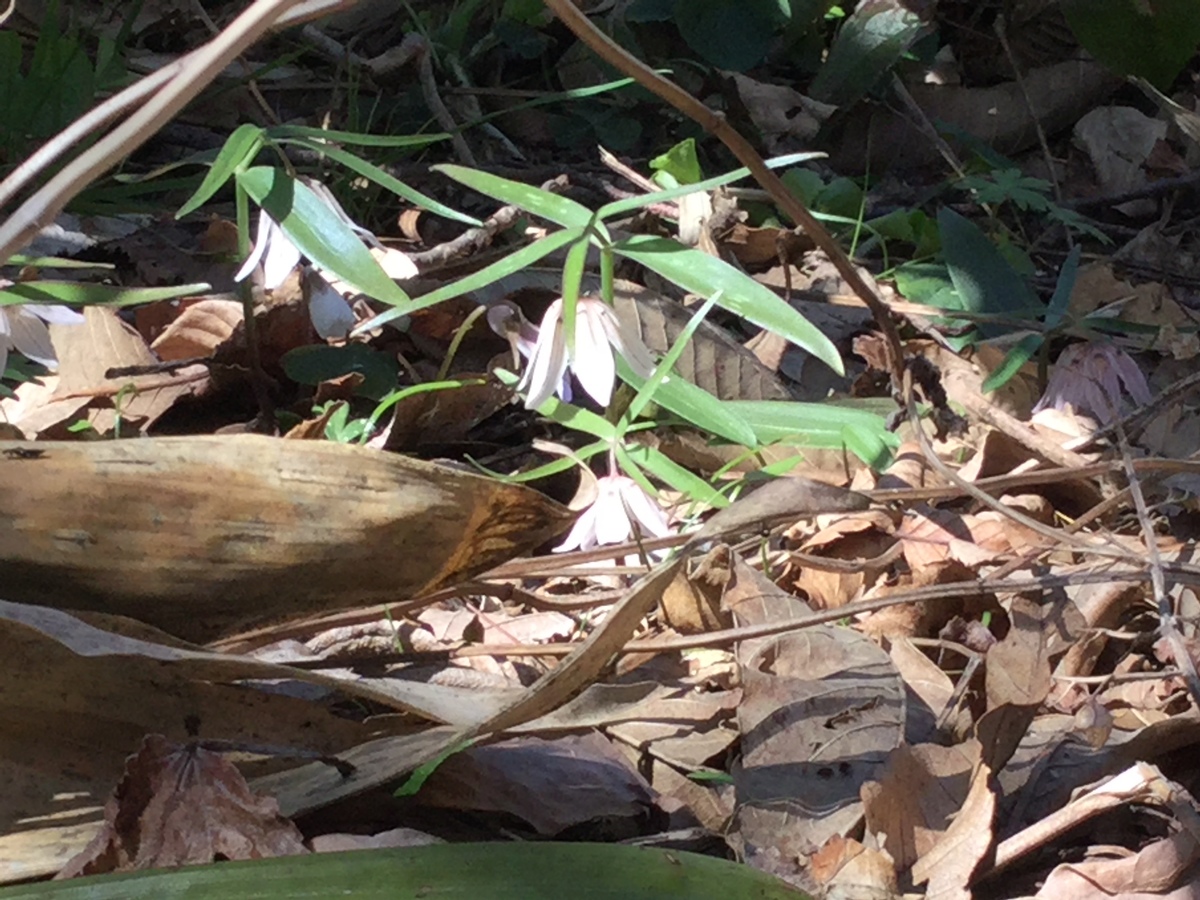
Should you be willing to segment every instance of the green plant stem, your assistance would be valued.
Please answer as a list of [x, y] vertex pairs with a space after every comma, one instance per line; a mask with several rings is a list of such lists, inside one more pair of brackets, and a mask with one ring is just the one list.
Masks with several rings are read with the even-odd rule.
[[[243, 307], [243, 331], [245, 339], [250, 382], [259, 410], [259, 418], [254, 429], [271, 435], [275, 432], [275, 409], [267, 385], [267, 379], [262, 367], [257, 325], [254, 309], [253, 289], [250, 278], [246, 278], [238, 286], [238, 293]], [[239, 185], [235, 191], [237, 219], [239, 256], [244, 259], [250, 253], [249, 230], [250, 214], [248, 193]]]

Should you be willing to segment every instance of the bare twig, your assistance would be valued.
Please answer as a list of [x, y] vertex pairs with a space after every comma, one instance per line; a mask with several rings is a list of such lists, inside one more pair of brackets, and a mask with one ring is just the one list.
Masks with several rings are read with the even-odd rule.
[[1132, 497], [1146, 546], [1146, 559], [1149, 569], [1154, 597], [1159, 616], [1159, 631], [1169, 647], [1175, 663], [1183, 677], [1195, 707], [1200, 710], [1200, 676], [1197, 672], [1195, 661], [1181, 631], [1174, 604], [1168, 592], [1163, 563], [1158, 548], [1157, 539], [1150, 519], [1138, 476], [1131, 465], [1132, 459], [1125, 433], [1118, 423], [1117, 434], [1122, 460], [1126, 467], [1129, 490]]

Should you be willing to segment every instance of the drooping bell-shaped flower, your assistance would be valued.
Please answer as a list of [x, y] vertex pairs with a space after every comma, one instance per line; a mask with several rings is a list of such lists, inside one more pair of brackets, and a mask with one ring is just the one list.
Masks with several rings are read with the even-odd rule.
[[525, 394], [526, 408], [535, 409], [561, 389], [567, 370], [575, 375], [586, 393], [602, 406], [607, 406], [611, 399], [616, 372], [613, 350], [617, 351], [637, 374], [648, 378], [655, 366], [652, 356], [638, 335], [620, 321], [614, 309], [599, 298], [583, 296], [577, 299], [573, 355], [569, 352], [566, 340], [562, 298], [552, 302], [543, 317], [534, 342], [528, 354], [528, 364], [516, 390]]
[[630, 539], [636, 526], [642, 536], [661, 537], [672, 532], [666, 514], [656, 501], [651, 497], [632, 479], [626, 476], [610, 474], [597, 479], [598, 497], [579, 517], [563, 543], [553, 548], [555, 552], [591, 549], [598, 546], [622, 543]]

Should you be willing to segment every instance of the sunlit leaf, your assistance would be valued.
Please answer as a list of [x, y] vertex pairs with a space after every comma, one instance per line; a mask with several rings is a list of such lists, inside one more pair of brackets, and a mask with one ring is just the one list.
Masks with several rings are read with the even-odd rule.
[[294, 245], [317, 265], [374, 299], [397, 306], [409, 305], [410, 298], [385, 272], [357, 235], [307, 186], [276, 167], [254, 167], [237, 174], [238, 184], [277, 222]]
[[402, 316], [477, 290], [532, 265], [548, 255], [581, 238], [585, 232], [581, 229], [570, 229], [553, 233], [465, 277], [410, 301], [408, 306], [386, 311], [377, 315], [356, 328], [352, 334], [357, 335], [377, 328]]
[[242, 124], [228, 138], [215, 159], [201, 184], [191, 196], [176, 213], [176, 219], [182, 218], [198, 209], [212, 197], [236, 172], [240, 168], [250, 163], [262, 145], [263, 133], [260, 127], [250, 124]]
[[15, 283], [0, 290], [0, 306], [30, 303], [48, 303], [75, 306], [98, 305], [126, 307], [196, 295], [211, 291], [211, 286], [203, 283], [154, 288], [131, 288], [80, 282], [49, 280]]
[[790, 341], [830, 366], [835, 372], [842, 374], [844, 370], [840, 353], [826, 336], [775, 293], [724, 261], [701, 251], [689, 248], [669, 239], [637, 234], [614, 244], [614, 252], [640, 263], [688, 291], [701, 296], [711, 296], [720, 291], [719, 306]]
[[[654, 402], [705, 431], [746, 447], [754, 447], [758, 444], [754, 431], [728, 404], [702, 389], [676, 376], [672, 376], [658, 386], [654, 393]], [[636, 374], [618, 355], [617, 360], [617, 370], [620, 377], [639, 391], [647, 380]]]
[[294, 143], [318, 153], [323, 154], [417, 206], [443, 217], [476, 227], [482, 224], [480, 220], [457, 211], [409, 186], [379, 167], [339, 147], [319, 141], [302, 138], [281, 139], [281, 143]]
[[477, 191], [503, 203], [520, 207], [539, 217], [568, 228], [584, 228], [592, 220], [593, 212], [575, 201], [536, 187], [462, 166], [443, 164], [431, 168]]

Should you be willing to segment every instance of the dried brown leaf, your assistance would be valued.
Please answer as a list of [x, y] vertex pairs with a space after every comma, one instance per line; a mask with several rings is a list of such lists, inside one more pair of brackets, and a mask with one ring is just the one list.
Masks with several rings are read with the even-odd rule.
[[276, 800], [253, 793], [236, 767], [224, 757], [195, 742], [180, 745], [154, 734], [146, 736], [139, 751], [127, 760], [125, 774], [106, 805], [104, 826], [87, 848], [67, 863], [58, 878], [211, 863], [223, 860], [255, 859], [308, 853], [298, 828], [281, 814]]

